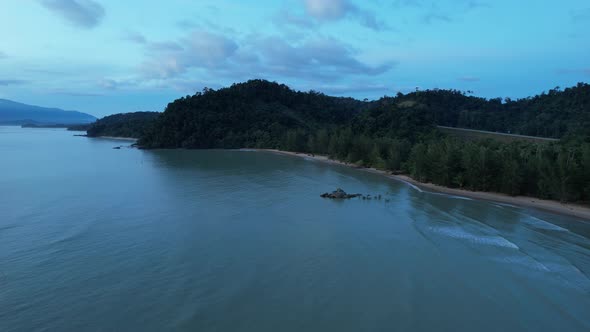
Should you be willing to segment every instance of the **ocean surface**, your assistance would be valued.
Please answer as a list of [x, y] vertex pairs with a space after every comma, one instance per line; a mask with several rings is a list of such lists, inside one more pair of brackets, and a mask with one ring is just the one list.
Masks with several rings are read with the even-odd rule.
[[[510, 206], [422, 192], [407, 185], [377, 175], [302, 158], [247, 151], [145, 151], [125, 147], [129, 142], [78, 137], [64, 130], [0, 127], [0, 332], [27, 331], [367, 331], [590, 331], [590, 221]], [[335, 201], [319, 198], [320, 194], [340, 187], [351, 193], [382, 195], [382, 199]]]

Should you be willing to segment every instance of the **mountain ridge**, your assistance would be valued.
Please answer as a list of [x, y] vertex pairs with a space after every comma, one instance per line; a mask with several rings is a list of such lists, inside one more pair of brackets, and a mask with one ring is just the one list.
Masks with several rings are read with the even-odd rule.
[[0, 124], [16, 125], [31, 124], [80, 124], [93, 122], [98, 119], [92, 115], [78, 111], [69, 110], [31, 105], [6, 99], [0, 99]]

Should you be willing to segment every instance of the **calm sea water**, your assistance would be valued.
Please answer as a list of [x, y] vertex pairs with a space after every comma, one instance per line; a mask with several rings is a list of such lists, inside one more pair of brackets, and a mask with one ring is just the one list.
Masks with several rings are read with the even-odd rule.
[[[356, 170], [293, 157], [242, 151], [144, 151], [127, 148], [115, 151], [113, 147], [129, 143], [111, 140], [82, 138], [62, 130], [0, 127], [0, 331], [439, 331], [589, 331], [590, 325], [590, 222], [503, 205], [420, 192], [404, 184]], [[321, 199], [318, 194], [341, 187], [350, 192], [385, 196], [383, 200], [339, 202]]]

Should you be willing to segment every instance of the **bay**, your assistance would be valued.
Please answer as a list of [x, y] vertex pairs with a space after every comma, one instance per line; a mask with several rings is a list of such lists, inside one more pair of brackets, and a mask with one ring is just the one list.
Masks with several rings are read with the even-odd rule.
[[[0, 331], [517, 331], [586, 331], [590, 329], [590, 222], [528, 209], [423, 192], [378, 175], [306, 159], [260, 152], [112, 149], [130, 143], [118, 140], [77, 137], [65, 130], [0, 127]], [[382, 195], [383, 199], [338, 201], [320, 199], [320, 194], [340, 187], [351, 193]]]

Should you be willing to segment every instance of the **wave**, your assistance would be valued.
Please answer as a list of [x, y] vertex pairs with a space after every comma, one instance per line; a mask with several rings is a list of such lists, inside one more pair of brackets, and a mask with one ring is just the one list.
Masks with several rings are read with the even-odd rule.
[[546, 221], [529, 215], [526, 215], [526, 220], [525, 218], [522, 222], [528, 225], [538, 229], [555, 231], [564, 232], [569, 232], [569, 230], [561, 227], [552, 223]]
[[425, 193], [424, 192], [422, 189], [415, 185], [407, 181], [397, 178], [396, 178], [397, 180], [406, 184], [417, 191], [421, 193]]
[[500, 236], [492, 235], [480, 235], [472, 233], [460, 228], [456, 227], [430, 227], [429, 230], [435, 233], [441, 235], [456, 239], [465, 240], [474, 244], [479, 245], [483, 245], [507, 248], [512, 249], [517, 249], [518, 251], [519, 247], [505, 238]]
[[467, 197], [455, 195], [443, 193], [429, 192], [429, 194], [441, 196], [457, 199], [469, 201], [474, 201], [474, 199]]

